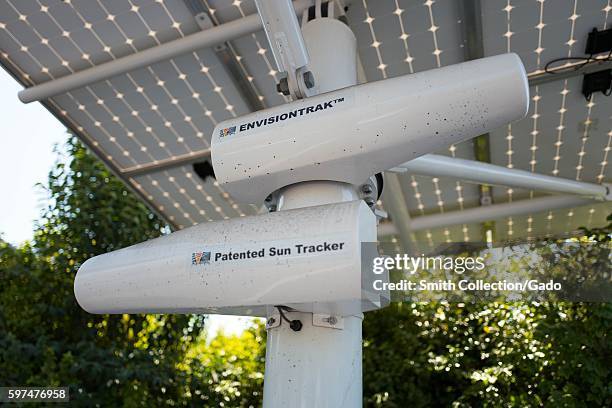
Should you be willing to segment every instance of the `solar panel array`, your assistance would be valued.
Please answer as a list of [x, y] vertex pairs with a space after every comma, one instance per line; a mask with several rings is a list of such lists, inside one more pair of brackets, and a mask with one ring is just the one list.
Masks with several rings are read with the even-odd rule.
[[[50, 98], [45, 105], [92, 149], [99, 157], [152, 207], [177, 228], [213, 220], [256, 214], [260, 203], [244, 204], [235, 202], [213, 179], [201, 180], [190, 164], [135, 174], [148, 166], [206, 155], [214, 124], [250, 111], [238, 85], [214, 49], [203, 49]], [[0, 0], [0, 62], [26, 87], [55, 79], [200, 31], [190, 4], [198, 3], [216, 26], [256, 12], [253, 0]], [[489, 133], [491, 163], [578, 180], [600, 183], [610, 179], [608, 160], [612, 137], [612, 100], [598, 93], [588, 102], [581, 94], [581, 76], [531, 86], [531, 104], [527, 118]], [[359, 54], [369, 81], [377, 80], [453, 64], [467, 59], [465, 13], [455, 0], [419, 1], [381, 0], [353, 0], [346, 15], [358, 41]], [[605, 29], [612, 25], [612, 0], [482, 0], [482, 49], [485, 56], [516, 51], [521, 57], [531, 77], [541, 75], [544, 65], [553, 58], [583, 55], [587, 33], [594, 27]], [[458, 180], [409, 174], [400, 176], [402, 191], [412, 217], [465, 209], [479, 205], [479, 186]], [[496, 240], [571, 232], [580, 226], [601, 226], [612, 207], [604, 202], [584, 207], [496, 220]], [[232, 41], [236, 62], [260, 103], [266, 107], [284, 104], [288, 99], [275, 91], [279, 75], [262, 30]], [[469, 224], [416, 232], [416, 239], [432, 246], [444, 241], [483, 240], [481, 224]], [[493, 202], [500, 203], [532, 198], [535, 193], [518, 189], [494, 187]], [[468, 141], [438, 153], [475, 160], [473, 142]], [[392, 236], [385, 239], [390, 245], [398, 240]]]

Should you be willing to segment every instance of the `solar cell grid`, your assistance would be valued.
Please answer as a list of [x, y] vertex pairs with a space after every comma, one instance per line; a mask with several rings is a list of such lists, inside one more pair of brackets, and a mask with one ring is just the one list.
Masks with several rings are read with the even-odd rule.
[[[124, 173], [171, 160], [206, 154], [212, 130], [218, 122], [250, 111], [232, 77], [213, 49], [202, 49], [50, 98], [46, 105], [84, 140], [150, 204], [178, 228], [217, 219], [255, 214], [259, 206], [238, 204], [212, 180], [202, 181], [188, 165], [162, 169], [133, 177]], [[215, 26], [255, 13], [254, 1], [191, 0], [79, 0], [0, 0], [0, 55], [2, 64], [27, 86], [55, 79], [200, 31], [189, 1], [197, 2], [210, 16]], [[589, 103], [580, 94], [580, 76], [531, 86], [531, 105], [527, 118], [490, 133], [490, 154], [494, 164], [572, 179], [599, 183], [610, 179], [608, 160], [612, 139], [611, 100], [596, 93]], [[466, 58], [463, 11], [456, 1], [353, 0], [347, 16], [358, 41], [358, 49], [368, 80], [378, 80], [461, 62]], [[494, 0], [480, 2], [484, 55], [518, 52], [531, 76], [541, 73], [545, 64], [553, 58], [582, 55], [587, 34], [593, 27], [608, 28], [612, 22], [610, 1]], [[406, 174], [399, 177], [412, 217], [459, 210], [479, 206], [478, 186], [458, 180]], [[263, 106], [275, 106], [289, 101], [274, 90], [279, 77], [263, 31], [232, 40], [231, 46], [240, 69]], [[597, 225], [611, 208], [606, 203], [580, 208], [507, 218], [496, 223], [498, 236], [537, 235], [571, 231], [583, 223]], [[470, 224], [417, 232], [418, 238], [433, 245], [437, 242], [482, 239], [481, 226]], [[493, 187], [494, 202], [500, 203], [532, 198], [536, 193], [515, 188]], [[473, 144], [469, 141], [437, 153], [474, 160]]]

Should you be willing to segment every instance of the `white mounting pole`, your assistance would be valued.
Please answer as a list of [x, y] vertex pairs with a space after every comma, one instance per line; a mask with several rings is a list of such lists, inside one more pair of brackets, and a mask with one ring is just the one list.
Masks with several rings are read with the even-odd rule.
[[313, 313], [286, 312], [288, 319], [298, 319], [304, 324], [300, 332], [294, 332], [284, 320], [281, 325], [268, 330], [264, 387], [264, 408], [311, 407], [323, 408], [362, 407], [362, 316], [346, 316], [342, 318], [343, 329], [313, 326]]
[[[282, 320], [278, 312], [272, 309], [268, 322], [272, 316], [279, 325], [269, 325], [267, 337], [263, 408], [310, 407], [349, 408], [360, 407], [362, 403], [362, 323], [363, 315], [334, 317], [338, 320], [337, 328], [315, 324], [320, 315], [300, 312], [284, 312], [289, 320], [301, 320], [302, 326], [301, 331], [293, 331], [287, 322]], [[305, 207], [360, 199], [354, 187], [348, 184], [330, 181], [310, 181], [283, 188], [278, 199], [279, 211]]]
[[[288, 319], [299, 319], [302, 323], [301, 331], [293, 331], [287, 322], [280, 319], [279, 313], [272, 309], [269, 318], [274, 316], [276, 325], [269, 324], [267, 341], [263, 407], [268, 408], [284, 408], [288, 407], [347, 408], [362, 407], [362, 316], [338, 316], [337, 329], [321, 323], [321, 315], [299, 312], [285, 312]], [[309, 66], [316, 78], [326, 78], [317, 88], [318, 93], [356, 84], [356, 40], [350, 29], [338, 20], [327, 18], [319, 18], [305, 24], [303, 33], [311, 60]], [[295, 208], [360, 199], [356, 190], [350, 184], [328, 181], [309, 181], [282, 188], [278, 200], [279, 211]]]

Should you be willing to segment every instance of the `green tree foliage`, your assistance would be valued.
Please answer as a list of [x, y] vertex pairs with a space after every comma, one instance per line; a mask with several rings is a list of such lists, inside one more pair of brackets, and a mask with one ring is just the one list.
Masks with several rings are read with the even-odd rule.
[[[236, 336], [228, 336], [223, 333], [218, 333], [209, 343], [204, 336], [190, 348], [180, 369], [187, 372], [187, 381], [185, 385], [189, 394], [194, 401], [201, 400], [203, 405], [210, 407], [256, 407], [261, 405], [263, 386], [263, 375], [265, 363], [265, 327], [263, 323], [259, 322]], [[204, 393], [202, 384], [206, 385]]]
[[[213, 390], [225, 381], [224, 369], [219, 365], [213, 366], [216, 377], [200, 359], [191, 358], [198, 368], [196, 377], [191, 370], [177, 369], [193, 351], [203, 324], [202, 316], [176, 315], [91, 315], [80, 309], [73, 295], [73, 278], [80, 264], [90, 257], [158, 236], [169, 229], [73, 137], [67, 145], [68, 163], [59, 162], [50, 173], [47, 188], [51, 201], [36, 231], [33, 242], [16, 249], [0, 241], [0, 385], [60, 386], [70, 384], [73, 403], [85, 406], [135, 406], [192, 405], [192, 391], [215, 395], [222, 400], [226, 392]], [[220, 348], [237, 340], [223, 337], [214, 344]], [[235, 388], [228, 393], [233, 401], [239, 401]], [[248, 374], [257, 367], [251, 364], [243, 368]], [[234, 362], [231, 376], [235, 379], [238, 364]]]
[[610, 406], [612, 395], [610, 371], [610, 339], [612, 315], [610, 304], [507, 304], [497, 303], [474, 305], [419, 303], [392, 304], [388, 309], [367, 314], [364, 324], [364, 391], [366, 406], [378, 407], [433, 406], [541, 406], [596, 407]]
[[[394, 303], [388, 308], [367, 314], [364, 323], [364, 401], [366, 406], [377, 407], [471, 406], [516, 407], [530, 406], [597, 407], [612, 406], [612, 377], [611, 364], [612, 303], [539, 303], [533, 302], [511, 303], [432, 303]], [[577, 241], [586, 244], [560, 248], [559, 242], [535, 243], [533, 248], [551, 268], [555, 277], [576, 277], [577, 268], [598, 271], [609, 281], [611, 272], [610, 243], [612, 228], [612, 223], [603, 229], [583, 230], [584, 236]]]

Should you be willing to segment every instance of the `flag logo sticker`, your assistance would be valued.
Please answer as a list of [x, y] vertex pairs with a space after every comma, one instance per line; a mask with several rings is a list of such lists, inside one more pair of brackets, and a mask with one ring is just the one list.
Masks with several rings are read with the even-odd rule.
[[206, 264], [210, 263], [211, 253], [209, 252], [196, 252], [192, 253], [192, 265], [199, 265]]
[[221, 138], [230, 136], [235, 134], [236, 130], [236, 126], [231, 126], [233, 127], [225, 128], [220, 130], [220, 135], [219, 135]]

